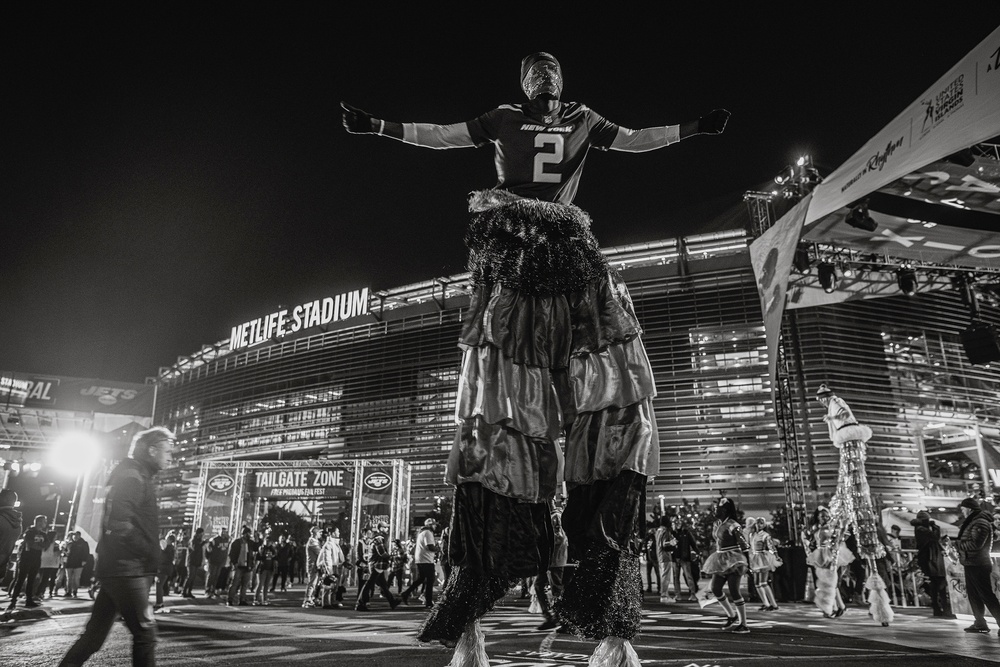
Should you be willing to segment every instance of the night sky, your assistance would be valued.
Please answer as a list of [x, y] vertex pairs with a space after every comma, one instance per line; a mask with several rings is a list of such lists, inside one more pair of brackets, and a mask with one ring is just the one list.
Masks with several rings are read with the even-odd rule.
[[517, 77], [521, 57], [538, 49], [553, 52], [563, 65], [566, 100], [581, 101], [613, 121], [633, 128], [679, 123], [721, 106], [733, 112], [727, 132], [640, 155], [591, 152], [576, 202], [594, 216], [594, 231], [604, 247], [681, 236], [726, 227], [726, 213], [741, 208], [743, 192], [761, 187], [799, 155], [809, 153], [823, 176], [837, 167], [1000, 24], [1000, 4], [976, 1], [956, 6], [896, 2], [872, 11], [876, 3], [766, 4], [728, 14], [697, 2], [698, 9], [653, 12], [614, 2], [589, 10], [535, 10], [524, 4], [470, 6], [457, 16], [438, 7], [365, 4], [362, 19], [337, 9], [282, 2], [280, 11], [244, 4], [215, 9], [169, 2], [154, 9], [125, 5], [88, 10], [19, 6], [17, 16], [1, 16], [5, 129], [2, 134], [0, 370], [141, 382], [181, 356], [228, 337], [231, 326], [286, 306], [367, 286], [381, 290], [463, 271], [466, 193], [495, 184], [492, 149], [431, 151], [376, 137], [348, 135], [340, 126], [340, 99], [390, 120], [451, 123], [473, 118], [501, 103], [523, 101]]

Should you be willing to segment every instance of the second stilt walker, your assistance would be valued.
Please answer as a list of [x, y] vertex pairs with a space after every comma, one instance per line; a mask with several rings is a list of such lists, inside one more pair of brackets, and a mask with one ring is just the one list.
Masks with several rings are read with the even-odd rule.
[[464, 352], [457, 399], [458, 430], [448, 461], [447, 480], [456, 487], [448, 554], [453, 569], [441, 596], [421, 628], [419, 638], [456, 647], [452, 665], [488, 665], [479, 621], [518, 579], [545, 573], [553, 544], [549, 504], [562, 480], [568, 484], [569, 498], [562, 518], [572, 558], [579, 559], [577, 573], [554, 608], [561, 622], [577, 634], [600, 642], [591, 664], [639, 664], [628, 641], [638, 632], [641, 597], [637, 536], [644, 534], [645, 483], [658, 470], [658, 443], [651, 401], [656, 392], [649, 362], [640, 338], [641, 329], [624, 283], [608, 265], [591, 230], [590, 216], [572, 204], [589, 149], [641, 152], [664, 147], [694, 134], [722, 133], [730, 113], [720, 109], [687, 124], [631, 130], [612, 123], [581, 103], [562, 102], [562, 67], [550, 53], [534, 53], [521, 62], [521, 84], [528, 103], [505, 104], [472, 120], [449, 125], [384, 121], [344, 103], [343, 124], [351, 133], [375, 133], [429, 149], [494, 146], [498, 181], [495, 187], [470, 196], [471, 223], [466, 236], [474, 291], [459, 343]]
[[[885, 549], [878, 537], [878, 527], [865, 467], [868, 442], [872, 436], [871, 428], [858, 422], [849, 406], [825, 384], [821, 384], [817, 397], [827, 410], [824, 420], [827, 424], [831, 440], [840, 452], [837, 489], [829, 504], [830, 523], [840, 528], [836, 535], [842, 540], [847, 530], [853, 531], [857, 541], [859, 556], [866, 562], [867, 576], [865, 585], [869, 592], [870, 613], [875, 621], [886, 627], [893, 619], [894, 613], [890, 605], [885, 583], [877, 572], [875, 560], [885, 556]], [[829, 597], [817, 589], [817, 599]]]

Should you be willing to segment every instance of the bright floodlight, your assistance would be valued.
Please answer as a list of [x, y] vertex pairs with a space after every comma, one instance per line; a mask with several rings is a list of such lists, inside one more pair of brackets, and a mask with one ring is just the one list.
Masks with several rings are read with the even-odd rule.
[[98, 441], [92, 434], [85, 432], [68, 432], [59, 436], [54, 443], [50, 456], [51, 464], [65, 474], [78, 475], [85, 473], [99, 461], [101, 452]]

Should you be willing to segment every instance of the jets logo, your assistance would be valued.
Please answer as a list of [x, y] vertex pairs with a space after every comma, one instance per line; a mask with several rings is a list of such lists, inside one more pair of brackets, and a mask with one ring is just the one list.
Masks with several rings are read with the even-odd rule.
[[209, 480], [208, 483], [209, 488], [217, 492], [223, 492], [227, 491], [234, 486], [235, 482], [232, 477], [226, 474], [219, 474]]
[[370, 489], [375, 490], [382, 490], [391, 484], [391, 478], [386, 474], [382, 472], [376, 472], [367, 476], [364, 481], [365, 485]]

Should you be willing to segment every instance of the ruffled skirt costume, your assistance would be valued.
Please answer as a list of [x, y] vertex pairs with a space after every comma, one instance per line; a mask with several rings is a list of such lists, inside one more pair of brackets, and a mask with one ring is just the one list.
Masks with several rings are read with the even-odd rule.
[[568, 500], [561, 519], [568, 539], [570, 560], [578, 561], [577, 572], [553, 607], [560, 620], [575, 633], [595, 640], [610, 636], [631, 639], [638, 631], [642, 595], [637, 538], [645, 533], [644, 516], [646, 478], [658, 469], [658, 441], [651, 403], [655, 390], [650, 364], [640, 338], [641, 330], [625, 285], [608, 264], [590, 230], [590, 216], [576, 206], [523, 198], [502, 190], [486, 190], [470, 195], [471, 222], [466, 238], [474, 292], [459, 341], [463, 354], [456, 409], [458, 428], [447, 466], [447, 480], [456, 487], [448, 556], [453, 568], [439, 599], [419, 631], [419, 640], [455, 642], [469, 623], [486, 614], [518, 578], [542, 574], [548, 566], [553, 542], [550, 506], [561, 480], [568, 484]]
[[727, 535], [733, 531], [727, 530], [731, 524], [727, 521], [714, 526], [713, 532], [717, 547], [715, 551], [707, 557], [700, 571], [708, 574], [726, 576], [730, 574], [737, 574], [742, 575], [746, 573], [749, 565], [748, 561], [738, 540]]
[[778, 558], [771, 548], [771, 541], [769, 535], [762, 531], [758, 531], [751, 536], [750, 543], [751, 548], [749, 562], [749, 569], [754, 572], [768, 572], [776, 570], [779, 565]]

